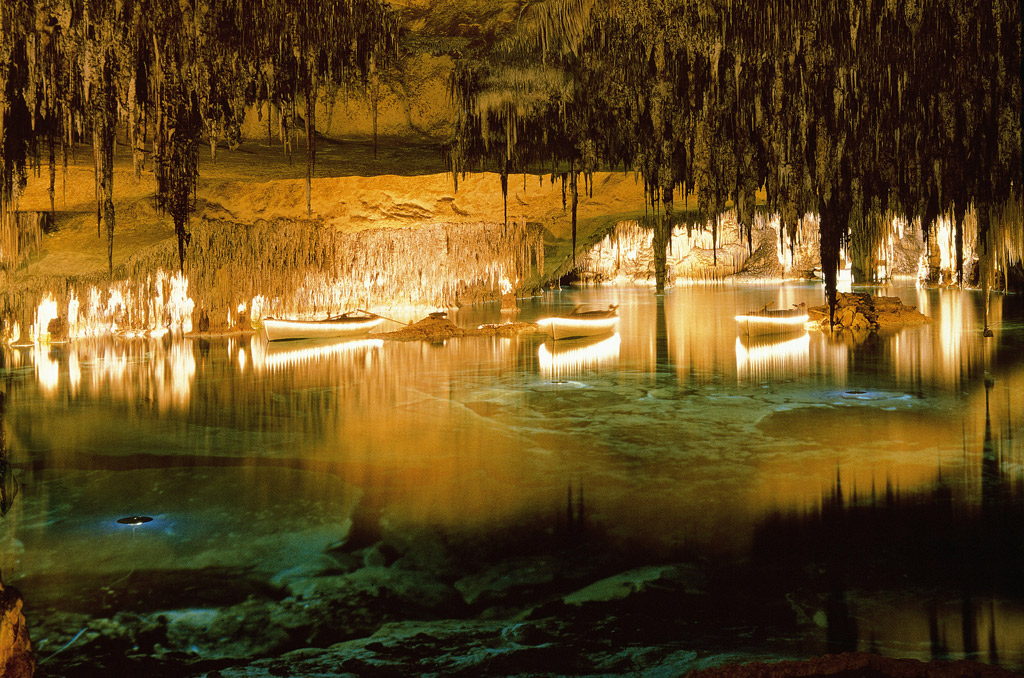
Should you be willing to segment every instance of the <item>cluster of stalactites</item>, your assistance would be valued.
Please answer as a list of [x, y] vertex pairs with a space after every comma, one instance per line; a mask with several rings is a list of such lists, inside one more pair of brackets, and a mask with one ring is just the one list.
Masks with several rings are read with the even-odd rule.
[[[993, 0], [984, 3], [848, 0], [837, 3], [820, 0], [732, 0], [724, 4], [692, 0], [555, 3], [532, 5], [530, 11], [557, 4], [577, 13], [566, 22], [565, 37], [550, 44], [573, 46], [532, 54], [519, 49], [512, 67], [555, 69], [573, 83], [551, 88], [552, 76], [526, 78], [537, 86], [511, 115], [498, 114], [487, 102], [513, 102], [514, 77], [490, 78], [494, 62], [470, 65], [452, 82], [463, 112], [451, 151], [454, 171], [474, 165], [528, 164], [539, 159], [581, 160], [588, 143], [591, 166], [629, 166], [641, 173], [652, 205], [660, 202], [668, 230], [673, 199], [695, 191], [700, 211], [711, 220], [733, 204], [748, 230], [758, 189], [766, 190], [768, 208], [780, 215], [785, 230], [792, 234], [803, 213], [819, 213], [821, 252], [829, 296], [833, 301], [840, 255], [848, 246], [869, 253], [884, 235], [885, 214], [921, 220], [926, 232], [941, 212], [961, 214], [972, 204], [986, 216], [979, 224], [1001, 253], [991, 252], [992, 266], [1020, 262], [1019, 213], [1001, 206], [1019, 204], [1021, 182], [1021, 7], [1015, 0]], [[509, 70], [508, 56], [502, 53], [501, 69]], [[560, 30], [556, 24], [543, 22], [547, 30]]]
[[68, 150], [74, 142], [92, 143], [94, 149], [98, 233], [105, 224], [111, 270], [114, 226], [114, 149], [119, 132], [126, 136], [137, 177], [151, 152], [157, 181], [158, 202], [172, 215], [178, 235], [181, 258], [188, 240], [187, 219], [191, 211], [197, 173], [196, 144], [204, 134], [215, 151], [218, 140], [237, 145], [246, 105], [264, 101], [289, 109], [297, 99], [305, 104], [308, 182], [315, 162], [315, 102], [320, 88], [337, 88], [354, 78], [375, 86], [378, 74], [395, 55], [398, 26], [396, 16], [382, 0], [265, 0], [257, 4], [235, 0], [197, 0], [178, 3], [159, 0], [52, 0], [41, 4], [23, 0], [5, 0], [0, 6], [0, 227], [8, 226], [30, 164], [38, 170], [44, 156], [49, 165], [51, 208], [54, 202], [58, 156], [66, 169]]

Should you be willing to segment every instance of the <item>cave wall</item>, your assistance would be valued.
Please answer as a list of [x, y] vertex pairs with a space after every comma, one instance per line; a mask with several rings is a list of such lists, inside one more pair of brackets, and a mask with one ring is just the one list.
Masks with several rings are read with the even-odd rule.
[[[699, 220], [686, 223], [674, 223], [667, 249], [668, 282], [720, 280], [738, 274], [746, 274], [764, 279], [791, 277], [807, 277], [820, 268], [820, 261], [817, 219], [814, 215], [807, 215], [799, 220], [792, 237], [780, 235], [780, 218], [762, 213], [754, 215], [750, 242], [738, 223], [736, 210], [730, 210], [719, 218], [713, 230], [710, 221]], [[621, 222], [599, 243], [589, 251], [581, 266], [581, 278], [597, 282], [614, 280], [647, 284], [655, 281], [654, 240], [654, 223], [649, 219]]]
[[[483, 173], [467, 178], [456, 192], [451, 176], [338, 176], [315, 179], [312, 186], [313, 215], [305, 214], [301, 179], [255, 181], [238, 176], [209, 178], [200, 185], [183, 274], [177, 276], [177, 244], [170, 219], [153, 206], [151, 193], [127, 191], [116, 207], [126, 222], [115, 241], [113, 272], [108, 274], [94, 215], [89, 208], [92, 175], [84, 165], [70, 175], [69, 208], [32, 254], [0, 274], [0, 311], [5, 339], [46, 333], [51, 319], [59, 318], [58, 327], [74, 335], [108, 332], [134, 333], [167, 327], [189, 329], [205, 314], [211, 330], [246, 329], [257, 297], [257, 315], [321, 316], [362, 307], [382, 311], [399, 307], [438, 308], [498, 299], [504, 289], [529, 291], [573, 265], [571, 227], [562, 200], [562, 185], [535, 176], [517, 177], [503, 197], [499, 176]], [[605, 173], [594, 176], [603, 189], [578, 207], [580, 243], [596, 241], [621, 219], [635, 219], [642, 204], [642, 187], [631, 174]], [[47, 199], [45, 189], [31, 183], [24, 202], [31, 207]]]
[[[369, 141], [374, 138], [419, 143], [437, 143], [447, 141], [454, 133], [456, 114], [448, 93], [449, 81], [454, 65], [451, 56], [414, 53], [400, 60], [394, 69], [381, 76], [378, 88], [355, 86], [321, 91], [317, 99], [316, 126], [317, 134], [332, 140]], [[270, 138], [278, 141], [283, 134], [281, 123], [282, 114], [291, 120], [290, 130], [299, 145], [304, 143], [304, 104], [301, 100], [287, 111], [265, 103], [247, 108], [241, 132], [244, 140], [261, 141]], [[376, 102], [376, 121], [373, 113]]]

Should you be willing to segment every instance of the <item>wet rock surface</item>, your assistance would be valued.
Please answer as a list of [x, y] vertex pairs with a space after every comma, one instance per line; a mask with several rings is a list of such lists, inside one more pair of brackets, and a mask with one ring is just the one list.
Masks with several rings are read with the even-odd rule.
[[[40, 614], [36, 634], [46, 676], [109, 675], [259, 677], [443, 675], [447, 676], [684, 675], [688, 672], [758, 660], [774, 662], [857, 648], [856, 610], [864, 614], [880, 601], [870, 548], [859, 541], [854, 553], [844, 546], [861, 519], [874, 513], [832, 507], [821, 515], [781, 516], [760, 526], [749, 558], [677, 550], [655, 552], [621, 543], [579, 516], [552, 526], [529, 523], [488, 533], [453, 534], [422, 527], [401, 527], [381, 518], [379, 525], [356, 525], [350, 535], [304, 563], [283, 565], [258, 584], [251, 573], [221, 571], [168, 574], [172, 585], [143, 609], [127, 610], [97, 601], [78, 612]], [[975, 664], [896, 662], [866, 655], [843, 655], [837, 658], [723, 669], [697, 676], [1004, 676], [1010, 672]], [[118, 601], [118, 591], [148, 582], [132, 575], [107, 585], [102, 597]], [[916, 595], [927, 597], [944, 584], [938, 572]], [[794, 554], [814, 550], [803, 570]], [[845, 528], [838, 530], [835, 512], [843, 510]], [[872, 534], [884, 546], [891, 536]], [[196, 595], [204, 587], [220, 592]], [[182, 608], [182, 599], [200, 604]], [[836, 580], [847, 588], [835, 593]], [[915, 526], [925, 518], [909, 516]]]
[[[848, 330], [856, 334], [865, 334], [879, 330], [892, 329], [928, 323], [932, 321], [913, 306], [905, 306], [899, 297], [876, 296], [865, 293], [838, 293], [837, 302], [832, 329]], [[829, 330], [829, 309], [827, 305], [808, 308], [808, 313], [812, 321], [818, 322], [823, 330]]]
[[[311, 568], [290, 568], [270, 578], [272, 586], [250, 589], [200, 607], [179, 608], [180, 598], [168, 595], [155, 609], [117, 612], [99, 605], [93, 612], [51, 614], [38, 625], [47, 676], [129, 675], [184, 676], [443, 675], [564, 675], [593, 673], [628, 673], [643, 667], [671, 667], [680, 676], [695, 659], [690, 628], [711, 609], [702, 590], [708, 580], [701, 565], [643, 564], [645, 556], [605, 550], [602, 539], [562, 534], [497, 539], [485, 544], [474, 538], [453, 543], [447, 536], [396, 531], [369, 545], [343, 545], [327, 551]], [[227, 590], [229, 582], [220, 578], [213, 584]], [[112, 591], [131, 582], [117, 582]]]
[[7, 678], [31, 678], [36, 663], [32, 654], [28, 628], [22, 611], [23, 603], [21, 596], [17, 589], [0, 583], [0, 676]]

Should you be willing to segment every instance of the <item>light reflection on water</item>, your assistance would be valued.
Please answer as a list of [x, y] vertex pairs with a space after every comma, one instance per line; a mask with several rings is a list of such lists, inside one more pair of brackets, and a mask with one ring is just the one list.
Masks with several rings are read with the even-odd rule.
[[[523, 520], [555, 521], [569, 484], [585, 488], [588, 516], [613, 536], [660, 545], [703, 544], [726, 551], [745, 549], [755, 525], [770, 511], [818, 507], [840, 474], [845, 487], [866, 496], [892, 486], [905, 492], [930, 486], [939, 471], [966, 479], [960, 494], [977, 490], [986, 417], [985, 372], [995, 379], [989, 397], [990, 425], [1005, 446], [1005, 464], [1019, 468], [1024, 379], [1020, 330], [1003, 332], [1003, 299], [992, 298], [993, 339], [981, 338], [980, 297], [970, 291], [897, 289], [936, 322], [850, 344], [815, 332], [751, 341], [738, 339], [733, 315], [773, 302], [775, 308], [821, 301], [817, 285], [678, 287], [660, 299], [647, 289], [608, 288], [564, 290], [521, 302], [520, 320], [528, 321], [584, 303], [595, 308], [619, 304], [619, 333], [594, 341], [546, 344], [543, 336], [464, 338], [438, 343], [378, 341], [264, 343], [260, 338], [95, 340], [4, 351], [11, 458], [28, 486], [8, 523], [1, 565], [5, 578], [65, 573], [69, 558], [97, 571], [120, 572], [126, 558], [149, 567], [245, 566], [271, 553], [289, 553], [288, 563], [331, 544], [359, 515], [453, 530], [483, 529]], [[110, 519], [134, 513], [167, 517], [125, 551]], [[498, 320], [498, 306], [462, 309], [453, 320], [466, 326]]]
[[[733, 314], [773, 301], [776, 307], [816, 301], [820, 292], [811, 285], [681, 287], [659, 300], [647, 291], [612, 288], [564, 291], [521, 302], [525, 321], [580, 303], [621, 305], [620, 333], [594, 340], [553, 342], [530, 336], [452, 340], [443, 345], [374, 340], [266, 343], [259, 338], [94, 340], [8, 351], [7, 365], [32, 364], [35, 379], [12, 386], [14, 440], [46, 458], [70, 450], [105, 455], [131, 455], [133, 442], [159, 429], [164, 453], [236, 455], [256, 463], [263, 456], [326, 460], [338, 467], [386, 466], [393, 475], [426, 464], [436, 478], [429, 491], [409, 489], [431, 507], [428, 514], [467, 497], [452, 485], [473, 476], [473, 459], [502, 477], [518, 477], [536, 463], [586, 475], [593, 500], [621, 501], [642, 482], [672, 478], [684, 485], [646, 500], [668, 503], [687, 533], [701, 528], [687, 524], [687, 477], [721, 486], [714, 499], [731, 531], [770, 496], [772, 506], [800, 506], [816, 500], [837, 465], [863, 485], [893, 479], [908, 487], [929, 479], [938, 461], [960, 459], [964, 445], [980, 440], [982, 417], [977, 394], [982, 372], [991, 370], [999, 342], [1001, 303], [993, 303], [996, 338], [982, 340], [974, 295], [953, 290], [902, 290], [937, 321], [857, 345], [832, 340], [818, 332], [751, 339], [737, 337]], [[540, 509], [522, 494], [511, 491], [512, 506], [479, 505], [471, 512], [451, 511], [459, 519]], [[90, 414], [74, 426], [35, 427], [21, 440], [19, 409], [55, 422]], [[379, 501], [413, 518], [426, 509], [395, 495]], [[538, 386], [567, 379], [588, 386], [583, 392], [552, 394]], [[623, 461], [643, 458], [647, 467], [633, 479], [616, 470]], [[1001, 376], [1009, 392], [1020, 380], [1020, 367], [1011, 363]], [[212, 441], [210, 431], [227, 429], [239, 447]], [[372, 492], [391, 493], [391, 484], [364, 477]], [[1012, 423], [1015, 405], [1007, 402], [994, 416]], [[849, 389], [888, 394], [881, 398], [849, 398]], [[110, 426], [132, 412], [130, 426]], [[789, 480], [793, 463], [804, 471]], [[679, 532], [666, 524], [664, 535]]]

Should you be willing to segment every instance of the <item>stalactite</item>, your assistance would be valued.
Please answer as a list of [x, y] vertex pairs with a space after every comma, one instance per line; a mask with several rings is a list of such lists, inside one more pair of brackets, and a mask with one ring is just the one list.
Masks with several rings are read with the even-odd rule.
[[576, 260], [577, 230], [577, 219], [578, 197], [577, 180], [578, 174], [573, 166], [570, 172], [571, 200], [571, 229], [572, 251], [572, 265], [575, 266]]
[[[76, 138], [92, 136], [96, 170], [97, 237], [106, 221], [110, 257], [114, 218], [113, 175], [106, 159], [112, 159], [117, 127], [123, 124], [137, 178], [141, 174], [151, 105], [156, 108], [153, 156], [167, 157], [171, 135], [165, 122], [168, 68], [174, 68], [176, 103], [196, 108], [214, 155], [222, 137], [230, 149], [236, 147], [245, 106], [268, 103], [268, 127], [271, 123], [270, 103], [280, 102], [282, 110], [293, 110], [297, 92], [307, 97], [308, 176], [315, 171], [315, 102], [320, 81], [336, 85], [373, 76], [373, 85], [396, 56], [397, 19], [390, 9], [376, 0], [324, 0], [315, 4], [305, 0], [268, 0], [241, 12], [233, 0], [210, 0], [199, 5], [145, 0], [129, 3], [112, 0], [92, 0], [84, 4], [63, 0], [35, 4], [20, 1], [3, 4], [0, 13], [0, 134], [4, 160], [0, 172], [4, 190], [0, 211], [8, 214], [14, 206], [12, 187], [28, 166], [40, 168], [39, 148], [47, 148], [50, 157], [51, 197], [54, 190], [55, 140], [59, 138], [63, 157]], [[27, 128], [15, 138], [9, 133], [23, 116]], [[305, 74], [312, 91], [298, 87], [294, 76]], [[282, 115], [282, 132], [296, 131]], [[170, 190], [171, 183], [161, 182], [157, 191]], [[157, 200], [166, 204], [170, 196], [161, 193]]]
[[304, 83], [305, 112], [306, 152], [306, 177], [305, 186], [307, 214], [311, 216], [311, 185], [315, 164], [316, 142], [315, 114], [316, 110], [316, 86], [312, 76], [307, 76]]
[[666, 284], [667, 272], [667, 252], [671, 239], [673, 212], [673, 191], [671, 187], [662, 188], [662, 199], [663, 209], [660, 218], [655, 216], [654, 229], [654, 235], [652, 244], [654, 261], [656, 293], [664, 293]]
[[500, 174], [500, 181], [503, 200], [503, 224], [507, 225], [508, 221], [508, 213], [507, 208], [508, 202], [507, 198], [508, 192], [508, 169], [506, 164], [503, 168]]
[[[461, 163], [488, 156], [489, 141], [500, 138], [506, 154], [543, 157], [553, 164], [587, 156], [599, 163], [625, 162], [643, 176], [649, 200], [667, 185], [696, 185], [699, 207], [709, 220], [723, 212], [731, 196], [744, 221], [758, 186], [767, 189], [769, 209], [780, 213], [792, 248], [796, 225], [805, 213], [824, 212], [828, 203], [846, 205], [851, 181], [858, 181], [859, 218], [840, 208], [819, 222], [827, 251], [847, 240], [864, 245], [861, 269], [868, 278], [873, 246], [891, 222], [888, 214], [923, 218], [927, 230], [936, 215], [992, 191], [995, 204], [1021, 185], [1021, 78], [1005, 64], [1020, 64], [1020, 33], [998, 28], [1020, 23], [1020, 6], [1007, 0], [956, 8], [944, 4], [902, 13], [854, 0], [842, 11], [828, 11], [818, 3], [801, 0], [763, 12], [758, 4], [693, 5], [671, 1], [666, 3], [610, 3], [571, 16], [578, 31], [551, 39], [579, 46], [570, 52], [549, 51], [542, 39], [535, 61], [518, 51], [520, 79], [492, 77], [497, 63], [463, 71], [455, 88], [466, 120], [479, 121], [459, 128]], [[479, 103], [515, 101], [515, 131]], [[514, 100], [521, 92], [550, 92], [549, 104]], [[551, 71], [564, 75], [556, 91]], [[829, 297], [834, 297], [833, 276], [828, 276]], [[591, 150], [578, 139], [598, 140]], [[1001, 235], [1006, 227], [992, 223]], [[539, 130], [526, 137], [521, 130]]]

